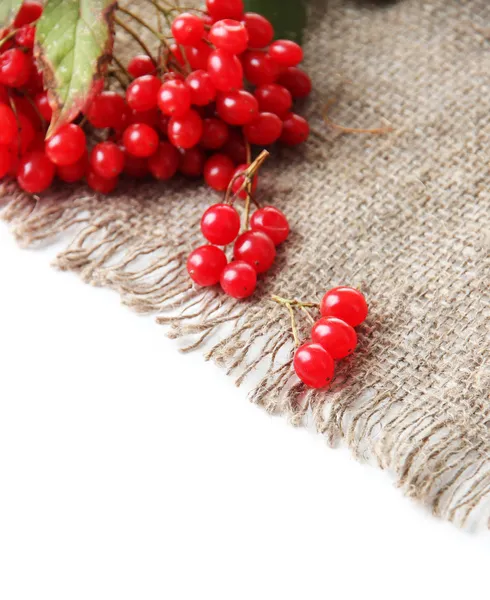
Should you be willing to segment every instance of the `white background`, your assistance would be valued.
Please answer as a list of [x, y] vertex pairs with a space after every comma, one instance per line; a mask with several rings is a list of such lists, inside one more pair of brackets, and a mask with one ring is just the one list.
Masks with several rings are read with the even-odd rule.
[[247, 600], [354, 598], [472, 598], [488, 596], [490, 534], [471, 535], [435, 519], [396, 490], [388, 474], [354, 461], [346, 449], [330, 450], [319, 436], [294, 428], [247, 402], [245, 390], [237, 390], [225, 374], [196, 354], [183, 356], [151, 318], [140, 318], [121, 306], [114, 292], [90, 288], [73, 275], [58, 272], [49, 266], [57, 248], [33, 251], [19, 250], [2, 223], [0, 227], [0, 599], [5, 600], [126, 600], [180, 599]]

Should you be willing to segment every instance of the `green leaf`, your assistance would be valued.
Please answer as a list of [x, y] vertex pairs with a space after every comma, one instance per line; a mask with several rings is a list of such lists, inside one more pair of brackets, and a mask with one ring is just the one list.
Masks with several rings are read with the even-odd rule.
[[290, 39], [300, 43], [303, 38], [303, 34], [307, 21], [307, 0], [245, 0], [245, 7], [248, 12], [256, 12], [261, 14], [268, 18], [275, 27], [275, 39]]
[[53, 117], [48, 135], [63, 125], [73, 120], [92, 98], [96, 82], [103, 76], [103, 70], [109, 59], [113, 44], [112, 21], [112, 13], [115, 6], [115, 0], [47, 0], [43, 14], [37, 25], [36, 56], [42, 68], [45, 84], [49, 92], [50, 103], [53, 109]]
[[4, 28], [9, 26], [17, 14], [22, 4], [23, 0], [0, 0], [0, 30]]

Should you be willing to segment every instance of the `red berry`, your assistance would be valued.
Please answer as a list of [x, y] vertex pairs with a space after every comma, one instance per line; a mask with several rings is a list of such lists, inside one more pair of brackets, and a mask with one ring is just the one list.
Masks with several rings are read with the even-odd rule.
[[251, 219], [251, 226], [252, 230], [265, 232], [270, 237], [276, 246], [285, 241], [289, 235], [290, 229], [286, 216], [279, 210], [272, 206], [266, 206], [255, 211]]
[[311, 336], [313, 342], [322, 346], [334, 359], [339, 360], [351, 355], [355, 350], [357, 343], [357, 336], [355, 330], [350, 325], [339, 319], [331, 317], [324, 317], [313, 325]]
[[229, 134], [229, 129], [228, 125], [218, 118], [208, 118], [203, 120], [203, 131], [200, 144], [204, 149], [215, 150], [221, 148], [227, 141]]
[[323, 317], [335, 317], [347, 323], [353, 327], [360, 325], [366, 318], [368, 314], [368, 307], [365, 299], [361, 292], [355, 289], [348, 287], [337, 287], [326, 293], [322, 300], [320, 307], [321, 313]]
[[144, 55], [137, 55], [130, 60], [127, 70], [133, 78], [138, 78], [147, 75], [151, 75], [155, 73], [156, 67], [154, 62], [150, 56]]
[[0, 83], [10, 87], [16, 88], [24, 86], [28, 81], [31, 73], [32, 61], [23, 51], [17, 48], [13, 48], [0, 54]]
[[91, 153], [90, 164], [93, 171], [98, 175], [107, 179], [111, 179], [115, 178], [123, 171], [124, 165], [124, 153], [115, 143], [108, 141], [95, 145]]
[[274, 262], [276, 255], [276, 249], [274, 243], [268, 235], [260, 231], [247, 231], [238, 237], [234, 246], [234, 259], [243, 261], [253, 266], [257, 273], [262, 273], [270, 269]]
[[0, 84], [0, 104], [8, 104], [9, 102], [9, 96], [7, 90], [5, 86]]
[[200, 41], [204, 34], [204, 22], [197, 16], [190, 13], [182, 13], [173, 21], [171, 29], [176, 42], [179, 44], [192, 46]]
[[267, 47], [272, 41], [274, 37], [274, 29], [271, 23], [263, 16], [259, 14], [251, 12], [247, 12], [243, 18], [243, 22], [247, 30], [249, 38], [248, 47], [254, 49], [259, 49]]
[[258, 115], [258, 103], [255, 97], [247, 91], [241, 90], [236, 91], [232, 91], [218, 95], [216, 106], [217, 113], [222, 120], [231, 125], [244, 125], [254, 120]]
[[128, 108], [124, 98], [115, 92], [105, 91], [93, 99], [86, 111], [86, 115], [91, 125], [96, 128], [113, 128], [118, 129], [124, 125], [124, 121], [127, 117], [128, 113]]
[[273, 113], [281, 118], [285, 117], [292, 107], [293, 101], [291, 94], [286, 88], [280, 85], [272, 83], [273, 84], [267, 84], [257, 87], [254, 94], [258, 101], [260, 111], [263, 112]]
[[214, 20], [225, 19], [235, 19], [239, 20], [242, 18], [244, 10], [243, 0], [206, 0], [207, 11]]
[[156, 108], [145, 111], [140, 111], [130, 110], [128, 111], [125, 125], [126, 127], [132, 124], [145, 124], [153, 128], [159, 126], [161, 119], [161, 112]]
[[238, 90], [242, 88], [243, 84], [243, 69], [240, 60], [235, 56], [227, 53], [226, 51], [218, 49], [212, 52], [209, 56], [207, 67], [208, 72], [215, 87], [218, 91], [228, 92], [232, 90]]
[[29, 79], [24, 87], [26, 92], [27, 92], [31, 95], [34, 95], [43, 91], [44, 89], [44, 81], [43, 72], [37, 68], [37, 65], [32, 61], [30, 72]]
[[5, 104], [0, 104], [0, 145], [8, 145], [14, 142], [18, 134], [18, 125], [16, 117], [11, 107]]
[[17, 171], [17, 180], [20, 187], [26, 192], [34, 194], [40, 193], [46, 190], [51, 184], [55, 175], [55, 167], [43, 151], [32, 151], [23, 156], [20, 160]]
[[204, 169], [204, 179], [209, 186], [217, 191], [225, 191], [229, 185], [235, 170], [235, 165], [229, 157], [223, 154], [216, 154], [207, 159]]
[[206, 106], [214, 100], [216, 96], [216, 90], [208, 73], [204, 70], [196, 70], [187, 77], [186, 82], [188, 88], [190, 92], [191, 99], [191, 103], [198, 106]]
[[227, 259], [225, 253], [218, 247], [211, 245], [206, 245], [198, 248], [189, 255], [187, 262], [187, 270], [192, 280], [200, 286], [211, 286], [217, 284], [220, 280], [221, 275], [227, 264]]
[[190, 90], [184, 81], [176, 79], [167, 81], [161, 85], [158, 94], [158, 105], [161, 111], [166, 115], [180, 117], [184, 116], [189, 110], [191, 106], [191, 94]]
[[202, 135], [203, 127], [202, 119], [197, 112], [191, 109], [183, 117], [172, 117], [169, 122], [168, 129], [168, 136], [171, 143], [178, 148], [189, 149], [196, 145], [199, 141]]
[[206, 154], [197, 146], [187, 150], [181, 150], [180, 157], [179, 171], [188, 178], [199, 178], [203, 173], [206, 160]]
[[280, 118], [276, 114], [264, 112], [259, 114], [255, 120], [244, 126], [243, 131], [249, 143], [261, 146], [267, 146], [272, 144], [278, 140], [282, 132], [283, 124]]
[[159, 144], [157, 151], [148, 159], [148, 167], [154, 178], [158, 180], [167, 180], [172, 178], [175, 174], [179, 166], [180, 157], [177, 149], [171, 144], [168, 142], [164, 141]]
[[[208, 62], [209, 57], [212, 51], [211, 47], [203, 41], [201, 41], [195, 45], [191, 46], [184, 46], [184, 52], [186, 57], [189, 64], [193, 70], [206, 70]], [[185, 66], [185, 60], [184, 61], [183, 66]]]
[[272, 60], [270, 56], [264, 51], [260, 50], [246, 51], [242, 56], [243, 71], [246, 78], [252, 85], [261, 85], [275, 82], [280, 74], [280, 68], [278, 64]]
[[31, 25], [24, 25], [17, 31], [14, 38], [17, 45], [27, 48], [32, 48], [34, 44], [35, 34], [35, 27]]
[[169, 48], [168, 55], [168, 60], [170, 65], [177, 65], [180, 67], [185, 67], [186, 63], [180, 46], [176, 44], [171, 44]]
[[294, 361], [294, 368], [297, 375], [301, 381], [311, 388], [319, 389], [325, 387], [332, 381], [335, 367], [333, 359], [327, 351], [322, 346], [312, 343], [306, 343], [296, 350]]
[[134, 80], [129, 86], [126, 92], [126, 100], [131, 109], [138, 111], [146, 111], [156, 107], [158, 94], [161, 86], [161, 82], [159, 78], [153, 75], [145, 75]]
[[4, 145], [0, 145], [0, 179], [1, 179], [10, 172], [14, 165], [15, 155], [11, 146]]
[[102, 194], [110, 194], [117, 186], [118, 182], [118, 178], [109, 179], [101, 177], [97, 174], [90, 168], [86, 177], [87, 183], [91, 189]]
[[240, 217], [235, 208], [227, 204], [221, 203], [209, 207], [204, 214], [201, 221], [201, 230], [205, 238], [214, 245], [224, 246], [232, 242], [237, 238], [240, 228]]
[[[247, 193], [246, 189], [243, 189], [239, 192], [243, 185], [245, 181], [245, 176], [237, 176], [241, 173], [248, 169], [250, 165], [246, 164], [242, 164], [236, 168], [233, 177], [234, 178], [232, 186], [232, 190], [234, 194], [238, 193], [238, 197], [242, 199], [247, 199]], [[255, 174], [252, 180], [252, 188], [251, 190], [252, 194], [255, 194], [258, 184], [258, 174]]]
[[34, 101], [36, 107], [39, 113], [48, 124], [51, 121], [52, 115], [52, 109], [49, 103], [48, 95], [46, 91], [40, 93], [35, 96]]
[[289, 146], [294, 146], [303, 143], [308, 139], [310, 130], [308, 122], [300, 116], [294, 113], [289, 113], [285, 118], [283, 122], [283, 128], [280, 140], [283, 143]]
[[228, 140], [222, 148], [221, 152], [231, 158], [232, 161], [236, 164], [240, 164], [244, 163], [247, 159], [247, 151], [243, 135], [240, 131], [236, 130], [230, 130]]
[[124, 132], [123, 137], [123, 143], [127, 151], [131, 154], [138, 157], [149, 157], [157, 150], [159, 140], [157, 132], [151, 127], [143, 123], [130, 125]]
[[148, 159], [143, 157], [137, 157], [130, 154], [127, 151], [123, 146], [122, 148], [124, 152], [125, 157], [124, 174], [125, 174], [132, 178], [141, 179], [146, 177], [149, 173], [148, 163]]
[[18, 124], [19, 128], [19, 136], [17, 140], [14, 145], [16, 151], [20, 152], [20, 155], [24, 154], [31, 146], [35, 138], [35, 131], [31, 121], [27, 116], [20, 112], [17, 115]]
[[81, 158], [86, 148], [86, 139], [85, 134], [79, 126], [74, 124], [68, 124], [58, 129], [56, 133], [47, 140], [46, 145], [46, 154], [53, 164], [60, 166], [73, 164]]
[[41, 16], [43, 9], [42, 3], [28, 0], [24, 0], [20, 9], [14, 21], [14, 27], [19, 28], [23, 26], [31, 23], [37, 20]]
[[293, 98], [305, 98], [312, 92], [312, 83], [310, 77], [302, 70], [296, 67], [290, 67], [281, 72], [277, 82], [289, 90]]
[[243, 299], [252, 295], [256, 289], [257, 281], [257, 275], [255, 269], [245, 262], [241, 261], [234, 261], [227, 265], [222, 272], [220, 280], [221, 286], [224, 292], [231, 297], [238, 299]]
[[75, 163], [71, 165], [57, 166], [56, 173], [59, 179], [67, 183], [74, 183], [79, 181], [85, 177], [88, 169], [89, 165], [88, 153], [86, 151], [81, 158]]
[[230, 19], [224, 19], [217, 22], [212, 26], [207, 39], [218, 48], [235, 55], [240, 54], [246, 50], [248, 45], [248, 34], [244, 25], [238, 21]]
[[270, 57], [278, 64], [285, 67], [293, 67], [298, 65], [303, 59], [303, 49], [296, 43], [289, 40], [278, 40], [273, 42], [268, 51]]
[[40, 131], [45, 128], [43, 128], [41, 119], [30, 97], [22, 96], [12, 96], [12, 98], [17, 114], [22, 113], [28, 120], [35, 131]]

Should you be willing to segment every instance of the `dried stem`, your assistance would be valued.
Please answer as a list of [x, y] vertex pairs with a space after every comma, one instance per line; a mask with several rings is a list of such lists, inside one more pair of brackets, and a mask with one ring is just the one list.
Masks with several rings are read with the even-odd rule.
[[146, 44], [139, 36], [131, 27], [121, 20], [115, 15], [114, 18], [114, 22], [126, 31], [140, 46], [143, 50], [153, 61], [156, 65], [156, 62], [150, 50]]
[[[264, 149], [254, 162], [250, 164], [246, 170], [235, 174], [231, 180], [226, 193], [225, 202], [232, 204], [236, 198], [240, 195], [242, 191], [246, 190], [248, 185], [252, 185], [254, 176], [258, 172], [265, 161], [271, 155]], [[232, 196], [233, 189], [233, 185], [237, 179], [243, 177], [243, 182], [237, 191]], [[251, 193], [246, 195], [251, 197]]]
[[308, 308], [317, 308], [320, 306], [316, 303], [308, 302], [303, 302], [297, 299], [291, 300], [272, 294], [271, 299], [272, 301], [286, 307], [286, 308], [290, 314], [291, 318], [292, 333], [296, 346], [300, 346], [297, 324], [294, 309], [298, 308], [305, 313], [309, 321], [313, 324], [316, 322], [308, 310]]
[[337, 100], [333, 99], [328, 101], [324, 108], [323, 117], [324, 122], [331, 127], [344, 133], [351, 134], [360, 134], [383, 135], [389, 133], [393, 131], [393, 127], [389, 126], [378, 128], [369, 129], [345, 127], [341, 125], [334, 122], [328, 115], [328, 113], [335, 104]]

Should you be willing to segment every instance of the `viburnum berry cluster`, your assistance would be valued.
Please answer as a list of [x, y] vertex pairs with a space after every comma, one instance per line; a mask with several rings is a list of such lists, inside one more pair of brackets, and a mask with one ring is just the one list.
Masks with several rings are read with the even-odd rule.
[[[291, 316], [293, 335], [297, 348], [294, 358], [294, 369], [299, 379], [309, 387], [317, 389], [327, 387], [333, 379], [335, 370], [335, 361], [345, 358], [353, 353], [357, 345], [357, 336], [355, 328], [366, 320], [368, 313], [368, 306], [362, 292], [350, 287], [338, 287], [326, 292], [320, 304], [289, 300], [273, 295], [272, 300], [285, 306], [289, 311]], [[312, 323], [311, 336], [311, 341], [300, 344], [294, 309], [301, 309]], [[316, 321], [311, 315], [309, 308], [319, 309], [322, 317]]]
[[[200, 286], [212, 286], [219, 283], [226, 294], [237, 299], [244, 299], [253, 294], [256, 288], [258, 275], [267, 272], [272, 266], [276, 257], [276, 247], [287, 239], [290, 229], [286, 216], [279, 210], [272, 206], [259, 207], [249, 219], [250, 204], [254, 199], [253, 194], [257, 186], [257, 173], [268, 154], [265, 150], [250, 166], [246, 165], [237, 170], [228, 185], [228, 190], [224, 202], [212, 205], [205, 212], [201, 221], [201, 231], [209, 244], [199, 247], [190, 254], [187, 263], [187, 269], [192, 280]], [[233, 203], [241, 198], [245, 199], [242, 234], [240, 232], [242, 219]], [[232, 254], [233, 260], [229, 263], [225, 251], [221, 248], [233, 244]]]
[[[83, 180], [98, 193], [107, 194], [115, 189], [121, 176], [167, 180], [179, 173], [190, 178], [202, 177], [212, 189], [225, 191], [232, 180], [239, 182], [237, 174], [249, 168], [252, 162], [250, 146], [267, 147], [277, 142], [291, 147], [304, 142], [309, 136], [309, 122], [293, 111], [294, 100], [308, 96], [311, 90], [310, 77], [298, 67], [303, 58], [302, 47], [290, 40], [274, 40], [274, 26], [264, 17], [255, 13], [245, 13], [242, 0], [206, 0], [207, 11], [183, 12], [171, 20], [171, 39], [161, 35], [139, 18], [139, 22], [158, 35], [163, 50], [158, 60], [148, 54], [135, 56], [126, 68], [114, 57], [119, 67], [108, 72], [126, 85], [124, 91], [100, 90], [73, 121], [51, 132], [52, 108], [33, 54], [36, 31], [35, 21], [42, 13], [42, 3], [25, 1], [12, 27], [2, 33], [0, 49], [0, 177], [13, 176], [27, 193], [38, 194], [48, 189], [56, 177], [67, 184]], [[130, 10], [120, 7], [121, 14], [135, 18]], [[115, 24], [122, 24], [116, 15]]]

